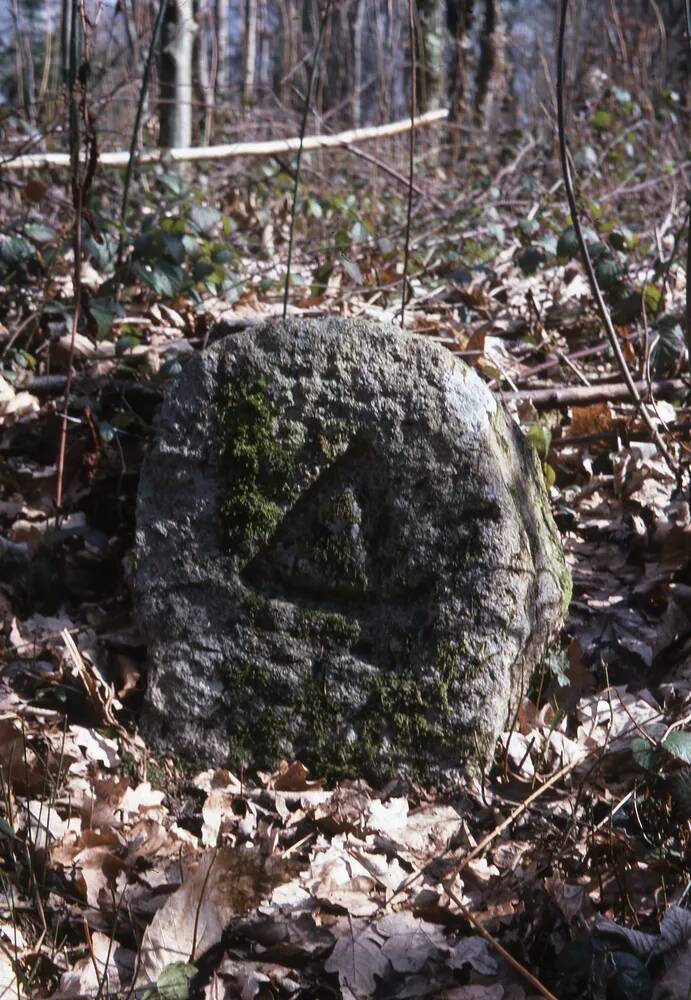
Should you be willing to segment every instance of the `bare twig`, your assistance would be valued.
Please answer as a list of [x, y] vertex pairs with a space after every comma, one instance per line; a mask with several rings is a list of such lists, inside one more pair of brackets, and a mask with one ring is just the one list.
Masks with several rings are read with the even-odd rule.
[[447, 886], [446, 891], [463, 915], [487, 943], [499, 953], [506, 962], [538, 991], [547, 1000], [557, 1000], [559, 999], [503, 947], [495, 937], [491, 935], [466, 907], [453, 889]]
[[130, 146], [124, 183], [120, 217], [120, 231], [118, 245], [116, 271], [121, 265], [124, 248], [126, 220], [129, 201], [130, 185], [135, 166], [141, 123], [151, 70], [161, 28], [167, 7], [168, 0], [160, 0], [159, 8], [156, 17], [143, 74], [140, 93]]
[[[81, 292], [82, 224], [86, 206], [86, 197], [96, 170], [98, 155], [95, 132], [87, 107], [88, 55], [86, 45], [86, 16], [80, 0], [72, 0], [68, 66], [65, 80], [68, 94], [72, 201], [74, 210], [72, 247], [74, 256], [73, 269], [74, 303], [71, 327], [69, 354], [57, 465], [56, 506], [59, 515], [62, 507], [64, 473], [70, 392], [74, 368], [75, 347], [81, 312]], [[85, 162], [80, 158], [82, 121], [85, 127]], [[78, 67], [78, 32], [82, 33], [84, 48]]]
[[410, 236], [414, 179], [414, 167], [415, 133], [414, 125], [416, 113], [416, 42], [415, 19], [413, 4], [413, 0], [408, 0], [409, 41], [411, 62], [410, 81], [410, 117], [411, 127], [409, 135], [409, 167], [406, 224], [401, 297], [401, 315], [400, 319], [401, 327], [404, 328], [404, 321], [407, 286], [407, 280], [410, 246]]
[[300, 177], [301, 164], [307, 120], [312, 99], [319, 61], [320, 49], [333, 0], [327, 0], [321, 20], [317, 42], [314, 53], [301, 123], [297, 154], [293, 192], [292, 198], [287, 260], [283, 302], [283, 319], [287, 314], [290, 285], [291, 269], [294, 240], [294, 232]]
[[561, 0], [557, 58], [557, 109], [559, 144], [563, 178], [574, 230], [592, 293], [596, 303], [615, 358], [630, 394], [647, 426], [653, 440], [668, 466], [675, 476], [679, 476], [679, 470], [652, 419], [628, 368], [608, 310], [597, 281], [588, 249], [584, 237], [577, 206], [569, 162], [565, 127], [564, 100], [565, 38], [568, 0]]

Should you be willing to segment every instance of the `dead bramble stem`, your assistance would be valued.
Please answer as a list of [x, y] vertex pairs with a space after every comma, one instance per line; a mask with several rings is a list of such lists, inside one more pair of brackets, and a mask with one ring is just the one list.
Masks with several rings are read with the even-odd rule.
[[565, 127], [564, 96], [566, 23], [568, 8], [568, 0], [561, 0], [557, 53], [557, 81], [556, 85], [558, 134], [563, 179], [574, 231], [592, 294], [603, 322], [606, 334], [618, 366], [624, 378], [628, 391], [647, 427], [662, 457], [677, 480], [681, 479], [681, 468], [674, 460], [652, 419], [634, 381], [623, 354], [619, 341], [597, 280], [580, 221], [569, 161]]

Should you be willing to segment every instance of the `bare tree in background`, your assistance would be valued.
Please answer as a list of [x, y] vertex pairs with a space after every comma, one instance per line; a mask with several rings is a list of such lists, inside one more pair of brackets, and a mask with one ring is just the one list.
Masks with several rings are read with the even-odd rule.
[[475, 98], [475, 124], [485, 131], [491, 123], [493, 111], [501, 101], [504, 79], [506, 38], [501, 0], [484, 0], [484, 19], [480, 39], [480, 50], [477, 73], [477, 82]]
[[258, 0], [246, 0], [246, 9], [244, 53], [243, 94], [243, 103], [247, 106], [252, 105], [254, 98], [258, 25]]
[[416, 0], [417, 38], [417, 57], [416, 100], [418, 111], [422, 113], [444, 105], [444, 78], [443, 65], [444, 45], [443, 10], [441, 0]]
[[160, 76], [160, 105], [159, 118], [160, 130], [159, 143], [164, 148], [191, 146], [192, 136], [193, 57], [193, 48], [196, 29], [193, 8], [193, 0], [168, 0], [161, 35], [159, 72]]

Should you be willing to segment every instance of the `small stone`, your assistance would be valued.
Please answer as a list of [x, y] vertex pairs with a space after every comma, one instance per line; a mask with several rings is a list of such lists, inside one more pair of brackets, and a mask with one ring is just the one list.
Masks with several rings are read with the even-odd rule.
[[491, 759], [497, 735], [529, 687], [534, 668], [560, 627], [570, 596], [570, 582], [538, 459], [475, 372], [428, 340], [364, 321], [274, 321], [250, 332], [229, 336], [190, 361], [165, 400], [153, 446], [142, 473], [138, 503], [136, 607], [149, 644], [149, 672], [143, 728], [154, 745], [201, 765], [272, 769], [280, 759], [301, 759], [317, 776], [386, 779], [399, 773], [447, 785]]

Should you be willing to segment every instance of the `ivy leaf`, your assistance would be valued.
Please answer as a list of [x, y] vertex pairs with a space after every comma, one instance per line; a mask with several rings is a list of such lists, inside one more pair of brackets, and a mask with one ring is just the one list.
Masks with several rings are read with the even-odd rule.
[[527, 218], [519, 221], [518, 226], [520, 235], [528, 239], [535, 235], [539, 231], [540, 225], [538, 220], [534, 218]]
[[96, 338], [101, 341], [107, 336], [111, 329], [115, 316], [125, 316], [125, 310], [121, 304], [112, 299], [104, 298], [93, 298], [89, 304], [89, 314], [96, 326]]
[[617, 231], [612, 231], [609, 236], [609, 242], [613, 249], [622, 252], [629, 250], [629, 241], [627, 237], [624, 233]]
[[688, 770], [679, 774], [675, 775], [670, 783], [670, 787], [672, 799], [675, 809], [680, 818], [685, 819], [691, 818], [691, 771]]
[[13, 829], [7, 821], [0, 817], [0, 839], [10, 838], [13, 839], [17, 839], [15, 833]]
[[118, 338], [115, 347], [115, 353], [117, 357], [122, 357], [127, 351], [140, 344], [140, 340], [138, 337], [128, 334], [126, 334]]
[[545, 656], [544, 663], [545, 667], [552, 675], [559, 685], [561, 687], [570, 685], [570, 679], [568, 675], [569, 665], [568, 655], [562, 650], [557, 652], [550, 652]]
[[99, 436], [104, 443], [109, 443], [114, 440], [117, 432], [114, 426], [108, 422], [102, 421], [99, 425]]
[[344, 253], [350, 249], [351, 245], [351, 240], [350, 235], [345, 229], [338, 229], [334, 235], [334, 241], [336, 248], [340, 253]]
[[158, 294], [164, 297], [173, 297], [181, 291], [185, 282], [185, 275], [179, 264], [159, 259], [153, 266], [147, 266], [135, 263], [135, 272], [144, 283], [150, 287]]
[[193, 205], [191, 211], [190, 216], [192, 224], [197, 231], [202, 235], [209, 236], [214, 228], [221, 220], [221, 213], [216, 209], [210, 206], [197, 205]]
[[368, 230], [362, 222], [358, 220], [352, 225], [351, 234], [353, 244], [365, 242], [369, 237]]
[[190, 983], [198, 971], [196, 966], [186, 962], [175, 962], [170, 965], [161, 973], [153, 990], [147, 991], [142, 1000], [190, 1000]]
[[6, 237], [0, 240], [0, 262], [10, 267], [14, 267], [31, 258], [36, 256], [36, 251], [34, 246], [28, 241], [20, 237]]
[[612, 289], [618, 280], [620, 275], [620, 268], [618, 262], [614, 259], [610, 257], [602, 257], [595, 266], [595, 273], [598, 284], [602, 290], [606, 291]]
[[642, 298], [640, 293], [629, 286], [618, 298], [612, 310], [612, 320], [615, 325], [623, 326], [632, 323], [640, 316], [642, 303]]
[[579, 246], [575, 231], [573, 227], [568, 227], [561, 233], [557, 242], [557, 256], [561, 259], [565, 259], [569, 260], [575, 257], [579, 250]]
[[661, 378], [674, 372], [683, 358], [686, 350], [686, 343], [681, 324], [676, 316], [666, 314], [660, 317], [655, 327], [657, 339], [653, 346], [651, 353], [651, 365], [656, 378]]
[[39, 243], [46, 243], [53, 239], [57, 234], [55, 229], [48, 225], [40, 223], [28, 223], [24, 228], [24, 233], [33, 241]]
[[655, 746], [648, 740], [642, 737], [635, 737], [631, 742], [631, 752], [637, 764], [643, 769], [649, 771], [654, 771], [656, 767], [657, 756]]
[[691, 732], [679, 730], [671, 733], [666, 737], [662, 744], [663, 748], [675, 757], [687, 763], [691, 763]]
[[540, 248], [533, 246], [527, 246], [518, 253], [516, 260], [522, 272], [526, 275], [533, 275], [545, 261], [544, 253]]
[[314, 219], [319, 220], [323, 219], [323, 209], [319, 201], [314, 198], [308, 198], [307, 203], [307, 207], [310, 214]]
[[640, 958], [627, 952], [612, 952], [610, 953], [616, 972], [607, 985], [607, 1000], [649, 1000], [652, 994], [652, 981], [646, 965]]
[[350, 260], [342, 256], [341, 261], [343, 268], [354, 283], [361, 286], [363, 283], [363, 279], [362, 274], [356, 262]]
[[179, 235], [175, 235], [163, 232], [161, 235], [162, 246], [167, 257], [171, 258], [175, 263], [180, 264], [184, 259], [186, 255], [185, 247], [182, 239]]

